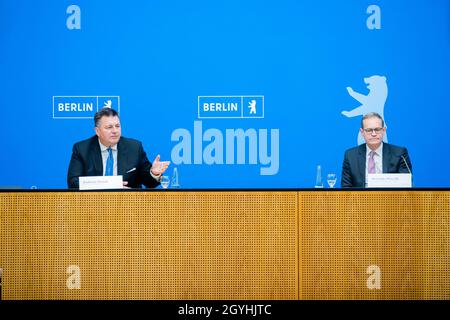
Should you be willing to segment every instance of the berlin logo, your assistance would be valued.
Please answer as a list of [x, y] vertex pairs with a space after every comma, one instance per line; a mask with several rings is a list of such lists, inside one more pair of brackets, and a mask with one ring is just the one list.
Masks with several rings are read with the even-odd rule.
[[264, 118], [264, 96], [198, 96], [198, 119], [241, 119], [260, 118]]
[[116, 110], [120, 113], [120, 96], [53, 96], [53, 119], [92, 119], [95, 113], [102, 108], [112, 108]]

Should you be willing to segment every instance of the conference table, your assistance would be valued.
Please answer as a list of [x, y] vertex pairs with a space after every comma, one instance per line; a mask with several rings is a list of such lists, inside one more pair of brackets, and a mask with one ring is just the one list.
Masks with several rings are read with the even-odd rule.
[[140, 299], [163, 300], [221, 300], [402, 299], [450, 299], [450, 188], [414, 188], [410, 189], [272, 189], [238, 190], [229, 189], [195, 190], [178, 189], [77, 191], [63, 190], [0, 190], [0, 270], [2, 299]]

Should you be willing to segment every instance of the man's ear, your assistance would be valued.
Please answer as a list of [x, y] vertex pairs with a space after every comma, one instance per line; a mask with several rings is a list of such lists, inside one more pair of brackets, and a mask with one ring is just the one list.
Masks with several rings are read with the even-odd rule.
[[364, 134], [364, 130], [361, 128], [360, 127], [359, 131], [362, 136]]
[[99, 135], [98, 132], [99, 128], [98, 130], [98, 127], [94, 127], [94, 130], [97, 136]]

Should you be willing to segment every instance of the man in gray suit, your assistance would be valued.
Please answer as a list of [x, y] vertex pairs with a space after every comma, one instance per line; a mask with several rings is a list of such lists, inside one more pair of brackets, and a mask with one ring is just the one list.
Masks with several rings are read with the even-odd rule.
[[373, 112], [365, 115], [362, 119], [360, 131], [366, 143], [350, 149], [345, 152], [342, 170], [341, 183], [341, 188], [352, 187], [356, 187], [363, 188], [367, 186], [367, 175], [370, 173], [412, 173], [412, 165], [406, 148], [392, 145], [387, 143], [383, 143], [383, 138], [386, 132], [384, 121], [378, 113]]
[[152, 163], [149, 162], [141, 142], [133, 139], [127, 138], [121, 136], [121, 126], [118, 113], [114, 109], [108, 108], [104, 108], [95, 114], [94, 119], [96, 135], [90, 138], [74, 144], [71, 158], [68, 170], [67, 182], [69, 188], [79, 188], [79, 176], [123, 175], [124, 187], [133, 188], [142, 188], [142, 185], [151, 188], [158, 186], [162, 175], [166, 170], [170, 162], [168, 161], [160, 161], [159, 154]]

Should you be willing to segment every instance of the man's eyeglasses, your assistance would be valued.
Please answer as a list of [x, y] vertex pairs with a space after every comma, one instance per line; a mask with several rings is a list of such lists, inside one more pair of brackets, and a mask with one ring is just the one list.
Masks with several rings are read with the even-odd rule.
[[384, 129], [380, 127], [377, 128], [367, 128], [363, 129], [366, 133], [371, 134], [374, 132], [377, 134], [378, 134]]

